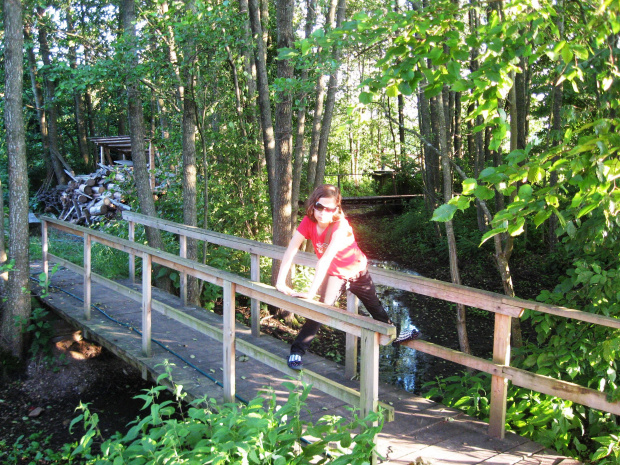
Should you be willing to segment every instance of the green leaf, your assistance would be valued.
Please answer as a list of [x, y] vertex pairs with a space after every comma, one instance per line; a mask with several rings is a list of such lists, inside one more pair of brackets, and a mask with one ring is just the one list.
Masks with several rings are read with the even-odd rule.
[[387, 96], [390, 97], [397, 97], [399, 92], [398, 91], [398, 87], [395, 85], [391, 85], [387, 87], [386, 92]]
[[525, 184], [519, 187], [518, 195], [520, 199], [522, 199], [526, 200], [532, 197], [533, 190], [530, 184]]
[[454, 214], [457, 210], [457, 206], [449, 204], [444, 204], [439, 207], [433, 212], [433, 216], [430, 221], [446, 222], [449, 221], [453, 218]]
[[401, 94], [406, 95], [410, 95], [414, 92], [413, 91], [408, 81], [404, 81], [398, 84], [398, 90]]
[[591, 204], [586, 206], [582, 208], [576, 216], [576, 218], [580, 218], [585, 215], [589, 213], [598, 207], [599, 204], [597, 203], [593, 203]]
[[491, 230], [487, 232], [482, 236], [481, 243], [482, 245], [487, 240], [492, 237], [498, 234], [503, 233], [507, 231], [507, 227], [500, 227]]
[[516, 223], [508, 227], [508, 231], [511, 236], [517, 236], [523, 233], [524, 229], [525, 218], [523, 217], [519, 217], [521, 218], [518, 218]]
[[475, 189], [478, 185], [476, 180], [472, 178], [468, 178], [463, 181], [462, 185], [463, 187], [462, 192], [464, 195], [468, 195], [472, 194]]
[[364, 104], [368, 104], [372, 103], [374, 96], [374, 94], [369, 92], [361, 92], [359, 98], [360, 103]]
[[474, 195], [478, 198], [482, 200], [488, 200], [493, 198], [495, 194], [493, 190], [485, 186], [477, 186], [474, 192]]

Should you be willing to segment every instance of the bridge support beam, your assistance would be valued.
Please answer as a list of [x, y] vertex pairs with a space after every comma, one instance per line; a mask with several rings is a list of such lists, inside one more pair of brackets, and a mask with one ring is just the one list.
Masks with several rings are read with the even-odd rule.
[[[358, 337], [347, 333], [346, 336], [345, 361], [345, 375], [351, 379], [357, 375], [358, 347]], [[359, 298], [349, 291], [347, 291], [347, 311], [357, 315], [358, 313]]]
[[84, 299], [84, 316], [86, 320], [91, 320], [91, 278], [92, 274], [91, 261], [91, 236], [85, 233], [83, 238], [84, 244], [84, 257], [83, 261], [84, 269], [83, 295]]
[[223, 381], [224, 397], [224, 402], [235, 402], [235, 379], [236, 375], [235, 368], [235, 292], [236, 285], [230, 282], [224, 280], [223, 287], [223, 359], [224, 377]]
[[152, 281], [151, 277], [152, 273], [152, 256], [145, 252], [142, 257], [142, 351], [144, 356], [151, 357], [152, 353], [151, 337], [152, 331], [151, 325], [152, 295]]
[[[489, 435], [498, 438], [503, 439], [505, 435], [506, 405], [507, 399], [507, 389], [508, 379], [502, 376], [492, 375], [490, 415], [489, 422]], [[511, 324], [511, 316], [496, 313], [495, 318], [493, 362], [497, 364], [508, 366], [510, 365], [510, 346]]]
[[[372, 412], [376, 412], [378, 407], [378, 399], [379, 359], [379, 333], [363, 328], [361, 330], [361, 347], [360, 382], [360, 415], [362, 419]], [[371, 459], [371, 465], [377, 464], [377, 455], [373, 452]]]

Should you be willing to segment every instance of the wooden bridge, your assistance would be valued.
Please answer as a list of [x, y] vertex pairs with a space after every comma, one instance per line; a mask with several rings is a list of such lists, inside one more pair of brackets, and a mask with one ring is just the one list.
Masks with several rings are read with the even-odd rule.
[[[376, 438], [377, 450], [387, 463], [478, 464], [578, 464], [517, 435], [504, 432], [507, 382], [620, 415], [620, 404], [607, 401], [604, 393], [510, 367], [510, 319], [521, 315], [524, 308], [616, 328], [620, 327], [620, 321], [571, 309], [550, 306], [420, 277], [372, 267], [371, 272], [376, 283], [494, 312], [496, 321], [492, 362], [420, 340], [405, 343], [408, 347], [492, 374], [491, 414], [488, 426], [461, 413], [379, 382], [378, 363], [379, 345], [390, 343], [396, 333], [393, 327], [357, 314], [357, 300], [349, 296], [347, 310], [287, 296], [260, 282], [259, 257], [282, 258], [283, 248], [178, 224], [129, 212], [123, 212], [129, 226], [129, 240], [42, 216], [42, 263], [33, 266], [48, 274], [50, 261], [64, 267], [50, 278], [55, 290], [44, 299], [62, 316], [84, 333], [142, 371], [144, 377], [158, 378], [166, 369], [165, 361], [170, 360], [173, 383], [182, 385], [190, 399], [208, 397], [226, 401], [254, 398], [266, 386], [272, 387], [282, 401], [287, 395], [281, 383], [296, 377], [315, 386], [308, 400], [309, 415], [315, 420], [324, 414], [350, 416], [348, 405], [359, 406], [361, 417], [383, 406], [389, 420]], [[304, 359], [306, 367], [300, 375], [286, 367], [287, 344], [260, 334], [260, 302], [272, 304], [348, 333], [345, 367], [309, 354]], [[247, 252], [251, 255], [251, 274], [250, 279], [184, 259], [188, 237]], [[135, 277], [135, 256], [142, 258], [142, 283], [112, 281], [92, 272], [91, 247], [93, 242], [129, 253], [130, 277]], [[223, 287], [223, 316], [184, 304], [188, 274]], [[50, 253], [47, 232], [50, 227], [81, 237], [84, 245], [83, 267]], [[175, 233], [180, 239], [180, 257], [134, 242], [136, 223]], [[177, 271], [181, 274], [181, 298], [174, 297], [150, 286], [153, 262]], [[235, 321], [235, 293], [252, 298], [252, 324], [246, 327]], [[317, 262], [313, 254], [297, 253], [296, 264], [313, 267]], [[361, 350], [358, 358], [358, 337]]]

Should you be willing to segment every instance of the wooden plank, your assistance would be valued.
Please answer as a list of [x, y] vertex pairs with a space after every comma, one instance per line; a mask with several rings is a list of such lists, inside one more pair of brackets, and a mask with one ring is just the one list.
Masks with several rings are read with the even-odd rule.
[[91, 236], [85, 233], [83, 237], [84, 245], [84, 254], [83, 258], [84, 268], [84, 278], [83, 283], [84, 291], [84, 316], [86, 320], [90, 320], [91, 316], [91, 278], [92, 274], [91, 259]]
[[[454, 302], [493, 312], [497, 312], [520, 318], [524, 308], [593, 323], [613, 328], [620, 328], [620, 320], [600, 315], [592, 314], [578, 310], [553, 306], [459, 285], [370, 266], [369, 269], [374, 281], [378, 284], [414, 292], [431, 297]], [[133, 212], [123, 212], [123, 218], [178, 234], [182, 234], [216, 244], [276, 259], [281, 259], [286, 248], [273, 245], [227, 235], [150, 217]], [[304, 266], [315, 267], [317, 259], [313, 254], [298, 252], [293, 262]]]
[[539, 392], [575, 402], [592, 408], [612, 413], [616, 415], [620, 415], [620, 402], [608, 402], [606, 393], [591, 389], [572, 383], [529, 372], [517, 368], [505, 366], [503, 371], [507, 377], [513, 384]]
[[[129, 276], [132, 282], [135, 283], [135, 253], [129, 253]], [[131, 242], [135, 242], [135, 223], [132, 221], [128, 221], [128, 240]]]
[[[345, 376], [350, 379], [354, 378], [357, 374], [358, 356], [358, 342], [359, 338], [350, 334], [346, 334], [345, 351]], [[347, 290], [347, 311], [354, 314], [358, 314], [359, 299], [354, 294]]]
[[[260, 337], [260, 307], [261, 303], [260, 300], [253, 298], [255, 299], [251, 299], [251, 332], [254, 337]], [[256, 254], [251, 254], [251, 269], [250, 280], [256, 282], [260, 282], [260, 256]]]
[[363, 418], [372, 412], [377, 411], [378, 393], [378, 380], [379, 342], [376, 333], [363, 329], [361, 337], [361, 352], [360, 375], [360, 416]]
[[[320, 318], [320, 322], [349, 333], [359, 336], [361, 327], [383, 334], [382, 344], [388, 344], [395, 336], [395, 327], [361, 315], [353, 315], [343, 310], [320, 303], [288, 296], [267, 285], [260, 283], [255, 283], [237, 275], [189, 260], [180, 258], [175, 255], [104, 233], [73, 225], [76, 231], [89, 234], [92, 239], [102, 244], [127, 253], [147, 253], [151, 255], [153, 263], [157, 263], [180, 272], [185, 271], [189, 274], [200, 279], [222, 286], [224, 281], [229, 281], [237, 285], [237, 292], [252, 298], [257, 298], [268, 303], [282, 304], [291, 308], [296, 313], [306, 316]], [[63, 223], [57, 220], [50, 219], [50, 223]]]
[[[315, 388], [351, 405], [360, 405], [360, 395], [357, 391], [305, 368], [302, 373], [302, 380], [307, 383], [312, 384]], [[223, 334], [222, 330], [160, 301], [152, 300], [152, 309], [201, 333], [223, 343]], [[256, 360], [261, 362], [270, 367], [297, 377], [298, 373], [288, 368], [285, 360], [281, 357], [240, 338], [236, 338], [236, 348], [241, 352]], [[93, 281], [108, 287], [116, 292], [137, 302], [141, 302], [142, 298], [141, 293], [97, 274], [93, 273]], [[83, 275], [83, 268], [57, 256], [50, 254], [50, 260], [54, 261], [74, 272]], [[386, 412], [386, 420], [391, 422], [394, 418], [394, 408], [387, 404], [378, 403]]]
[[235, 402], [235, 284], [226, 281], [223, 286], [223, 359], [224, 377], [223, 381], [224, 391], [224, 398], [226, 402]]
[[46, 281], [49, 282], [49, 261], [48, 254], [49, 250], [48, 237], [48, 226], [46, 221], [42, 221], [41, 230], [42, 259], [43, 267], [43, 272], [45, 276]]
[[[376, 412], [378, 405], [378, 390], [379, 368], [379, 339], [377, 333], [363, 329], [361, 337], [361, 357], [360, 380], [360, 417], [363, 418], [372, 412]], [[371, 464], [375, 465], [377, 461], [376, 453], [373, 452], [371, 459]]]
[[[507, 395], [507, 384], [508, 380], [502, 375], [492, 375], [491, 388], [491, 396], [489, 426], [489, 435], [503, 440], [505, 433], [506, 407]], [[511, 317], [504, 315], [496, 314], [495, 319], [493, 362], [502, 365], [510, 365], [510, 343]]]
[[[188, 305], [187, 304], [187, 272], [180, 272], [180, 294], [181, 300], [184, 306]], [[187, 237], [182, 235], [179, 238], [179, 243], [180, 247], [179, 256], [182, 258], [187, 258]]]
[[142, 352], [145, 357], [152, 357], [152, 347], [151, 343], [152, 325], [151, 327], [152, 319], [151, 313], [152, 305], [152, 290], [151, 286], [152, 264], [152, 259], [151, 255], [147, 253], [143, 253], [142, 260]]

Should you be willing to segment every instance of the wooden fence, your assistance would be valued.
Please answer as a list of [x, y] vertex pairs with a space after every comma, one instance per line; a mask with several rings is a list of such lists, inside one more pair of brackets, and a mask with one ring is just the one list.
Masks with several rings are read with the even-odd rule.
[[[47, 223], [61, 230], [84, 237], [85, 315], [90, 313], [90, 300], [86, 297], [93, 276], [90, 269], [90, 245], [92, 240], [126, 252], [130, 255], [130, 275], [135, 276], [135, 256], [143, 258], [143, 302], [144, 326], [149, 324], [150, 307], [157, 308], [150, 298], [150, 268], [153, 261], [181, 273], [181, 297], [186, 300], [186, 284], [188, 275], [222, 286], [224, 290], [224, 335], [215, 334], [213, 329], [205, 329], [184, 315], [169, 315], [223, 341], [226, 355], [224, 360], [226, 395], [234, 398], [234, 291], [251, 298], [251, 327], [253, 336], [260, 336], [260, 301], [277, 306], [346, 332], [347, 341], [345, 369], [349, 376], [356, 375], [358, 338], [361, 337], [360, 392], [333, 383], [304, 369], [304, 376], [319, 389], [352, 404], [359, 402], [362, 414], [375, 410], [378, 404], [378, 347], [391, 341], [395, 335], [393, 327], [357, 315], [357, 300], [350, 294], [347, 300], [347, 311], [305, 300], [289, 297], [260, 282], [260, 256], [281, 260], [285, 248], [180, 224], [131, 212], [122, 212], [129, 225], [129, 241], [48, 218], [42, 217], [44, 267], [47, 273]], [[406, 346], [492, 375], [491, 409], [488, 432], [491, 436], [503, 438], [505, 433], [507, 381], [528, 389], [555, 396], [611, 413], [620, 414], [620, 402], [608, 402], [605, 393], [567, 382], [536, 374], [510, 366], [510, 318], [519, 318], [526, 309], [619, 329], [620, 320], [567, 308], [548, 305], [454, 284], [370, 266], [373, 281], [379, 284], [489, 311], [495, 314], [494, 344], [492, 361], [470, 355], [422, 340], [408, 341]], [[249, 280], [230, 273], [190, 261], [185, 258], [187, 237], [246, 252], [251, 255], [251, 275]], [[177, 234], [180, 241], [180, 257], [134, 243], [136, 223]], [[283, 371], [287, 370], [285, 363], [241, 340], [236, 340], [241, 351]], [[295, 258], [295, 264], [314, 267], [317, 260], [313, 254], [299, 252]], [[144, 335], [143, 346], [145, 352], [150, 351], [150, 337]], [[111, 286], [118, 286], [104, 278], [95, 277]]]
[[[360, 392], [342, 385], [309, 370], [303, 370], [302, 379], [338, 399], [353, 405], [359, 405], [362, 417], [378, 409], [379, 405], [386, 410], [388, 420], [393, 417], [393, 407], [378, 402], [378, 369], [379, 345], [389, 344], [396, 336], [395, 328], [391, 325], [320, 303], [287, 296], [267, 285], [128, 240], [121, 239], [112, 235], [42, 216], [42, 239], [43, 271], [48, 276], [50, 260], [84, 276], [84, 316], [87, 321], [91, 318], [91, 282], [97, 282], [129, 298], [142, 302], [142, 352], [147, 357], [151, 355], [151, 313], [153, 309], [223, 343], [223, 384], [225, 401], [235, 402], [235, 349], [271, 367], [290, 374], [295, 373], [287, 367], [286, 361], [255, 345], [235, 337], [235, 297], [236, 293], [277, 306], [345, 332], [349, 335], [361, 338]], [[216, 328], [180, 311], [161, 304], [151, 298], [151, 284], [152, 266], [154, 262], [188, 276], [192, 276], [223, 288], [223, 329]], [[91, 272], [91, 249], [93, 241], [127, 253], [133, 258], [137, 256], [142, 259], [142, 293]], [[83, 238], [84, 248], [83, 267], [49, 253], [48, 232], [49, 227]]]

